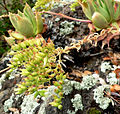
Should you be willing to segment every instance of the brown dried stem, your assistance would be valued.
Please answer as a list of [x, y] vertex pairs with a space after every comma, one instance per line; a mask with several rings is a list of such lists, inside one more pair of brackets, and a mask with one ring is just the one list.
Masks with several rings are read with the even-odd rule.
[[0, 18], [9, 17], [9, 15], [1, 15]]
[[0, 74], [5, 72], [6, 71], [10, 69], [10, 67], [8, 67], [0, 71]]
[[104, 91], [105, 94], [114, 101], [119, 104], [120, 104], [120, 102], [119, 102], [111, 96], [107, 94], [108, 93]]

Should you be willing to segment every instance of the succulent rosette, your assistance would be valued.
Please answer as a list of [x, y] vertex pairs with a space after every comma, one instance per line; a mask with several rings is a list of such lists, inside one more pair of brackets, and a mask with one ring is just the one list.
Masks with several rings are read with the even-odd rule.
[[85, 14], [92, 22], [96, 28], [101, 29], [107, 28], [111, 25], [109, 24], [112, 24], [116, 22], [120, 19], [120, 2], [118, 2], [114, 0], [78, 0], [78, 1], [82, 7], [83, 11]]
[[18, 14], [9, 13], [9, 17], [12, 24], [18, 33], [19, 33], [28, 38], [29, 37], [35, 36], [36, 35], [42, 32], [43, 30], [43, 21], [40, 13], [36, 12], [35, 11], [35, 15], [32, 10], [28, 4], [27, 3], [23, 10], [23, 14], [21, 11], [18, 11]]

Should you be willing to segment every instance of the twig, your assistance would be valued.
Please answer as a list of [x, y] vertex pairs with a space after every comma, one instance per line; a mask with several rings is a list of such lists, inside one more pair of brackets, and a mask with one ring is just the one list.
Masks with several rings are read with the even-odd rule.
[[0, 74], [10, 69], [10, 67], [8, 67], [0, 71]]
[[[46, 13], [59, 16], [72, 20], [86, 23], [93, 23], [89, 20], [78, 19], [65, 15], [60, 13], [56, 13], [49, 11], [43, 11], [39, 13]], [[9, 17], [9, 15], [1, 15], [0, 18]]]
[[90, 57], [97, 56], [102, 54], [106, 52], [98, 52], [100, 53], [90, 54]]
[[7, 1], [3, 0], [4, 6], [5, 10], [6, 8], [7, 14], [9, 12], [7, 8], [6, 2]]
[[119, 102], [111, 96], [109, 95], [104, 91], [105, 94], [110, 98], [119, 104], [120, 104], [120, 102]]
[[9, 15], [1, 15], [0, 18], [9, 17]]
[[43, 11], [39, 13], [46, 13], [59, 16], [72, 20], [82, 22], [89, 23], [93, 23], [89, 20], [78, 19], [65, 15], [60, 13], [56, 13], [49, 11]]
[[4, 9], [5, 7], [1, 2], [0, 4]]

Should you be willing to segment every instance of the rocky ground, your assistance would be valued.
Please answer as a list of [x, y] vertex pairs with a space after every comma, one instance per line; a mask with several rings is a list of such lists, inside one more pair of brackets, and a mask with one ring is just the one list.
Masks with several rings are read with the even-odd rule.
[[[120, 39], [118, 38], [114, 39], [114, 37], [110, 42], [110, 46], [105, 45], [103, 49], [101, 48], [105, 40], [103, 39], [97, 41], [97, 45], [95, 47], [95, 41], [91, 39], [84, 40], [84, 44], [76, 45], [79, 41], [85, 38], [85, 36], [89, 34], [89, 30], [87, 24], [73, 21], [60, 17], [47, 14], [45, 16], [46, 20], [45, 22], [48, 26], [47, 31], [42, 35], [46, 39], [50, 37], [54, 42], [56, 47], [62, 47], [69, 46], [69, 54], [62, 54], [62, 59], [65, 60], [63, 67], [64, 71], [70, 75], [65, 82], [65, 86], [64, 88], [65, 92], [64, 98], [62, 102], [63, 107], [62, 111], [56, 108], [49, 105], [49, 103], [52, 99], [50, 98], [46, 100], [40, 98], [34, 100], [32, 95], [27, 97], [23, 95], [14, 95], [13, 90], [16, 84], [20, 82], [21, 78], [19, 69], [17, 69], [8, 77], [5, 72], [0, 74], [0, 88], [0, 114], [29, 114], [120, 114], [120, 105], [119, 103], [120, 99], [119, 90], [116, 95], [115, 92], [113, 95], [109, 96], [106, 94], [103, 96], [99, 93], [104, 101], [102, 100], [103, 104], [99, 102], [101, 99], [97, 101], [94, 97], [95, 95], [93, 91], [104, 83], [110, 84], [115, 83], [120, 84], [119, 80], [120, 76], [117, 80], [118, 82], [113, 81], [112, 78], [108, 78], [111, 72], [112, 74], [115, 70], [120, 68]], [[68, 4], [63, 7], [56, 8], [52, 11], [57, 13], [59, 12], [72, 17], [86, 19], [84, 15], [80, 6], [76, 7], [76, 11], [71, 12]], [[9, 60], [10, 60], [10, 56], [5, 56], [0, 62], [0, 70], [6, 68]], [[101, 83], [97, 83], [89, 79], [90, 77], [96, 80], [101, 79]], [[76, 101], [75, 97], [76, 95], [81, 96], [83, 100], [77, 99]], [[73, 47], [69, 45], [73, 42], [77, 42], [73, 46]], [[111, 100], [112, 98], [112, 102], [108, 103], [107, 102]], [[89, 75], [89, 78], [87, 79], [87, 75]], [[108, 57], [110, 59], [104, 59]], [[110, 99], [106, 99], [106, 95], [108, 98]], [[105, 110], [104, 107], [108, 107]], [[97, 79], [98, 74], [99, 78]], [[106, 105], [109, 104], [109, 106]], [[93, 41], [91, 42], [88, 41]]]

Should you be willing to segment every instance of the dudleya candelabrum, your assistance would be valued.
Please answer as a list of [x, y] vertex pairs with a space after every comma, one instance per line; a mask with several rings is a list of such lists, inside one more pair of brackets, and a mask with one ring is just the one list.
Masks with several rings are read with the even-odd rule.
[[100, 30], [101, 29], [107, 28], [111, 25], [109, 24], [112, 24], [116, 22], [120, 19], [120, 4], [119, 0], [118, 2], [114, 0], [78, 0], [78, 1], [82, 7], [83, 11], [87, 17], [91, 20], [94, 26]]
[[20, 43], [14, 45], [10, 48], [14, 51], [11, 51], [10, 54], [13, 55], [13, 58], [12, 58], [10, 67], [12, 71], [17, 68], [21, 68], [22, 73], [21, 73], [23, 77], [24, 77], [22, 82], [16, 86], [19, 86], [15, 90], [17, 94], [25, 93], [30, 94], [35, 93], [35, 97], [39, 95], [41, 96], [48, 97], [44, 94], [47, 92], [46, 88], [47, 88], [51, 85], [53, 85], [57, 88], [54, 90], [55, 92], [54, 96], [53, 94], [54, 101], [50, 103], [51, 105], [59, 108], [60, 109], [62, 108], [61, 101], [63, 97], [63, 89], [62, 85], [64, 84], [64, 80], [66, 79], [66, 75], [62, 69], [61, 65], [60, 64], [60, 60], [59, 58], [57, 63], [57, 55], [60, 59], [61, 54], [63, 50], [59, 48], [55, 49], [53, 42], [49, 39], [47, 43], [42, 36], [37, 35], [36, 38], [28, 39]]
[[[18, 14], [15, 14], [9, 13], [9, 17], [12, 24], [18, 33], [19, 33], [28, 38], [29, 37], [35, 36], [36, 35], [42, 32], [43, 30], [43, 21], [41, 16], [42, 15], [37, 12], [35, 12], [35, 15], [32, 10], [28, 4], [27, 3], [23, 10], [23, 14], [22, 12], [18, 10]], [[17, 38], [17, 35], [16, 36]], [[23, 38], [24, 40], [24, 37]]]

